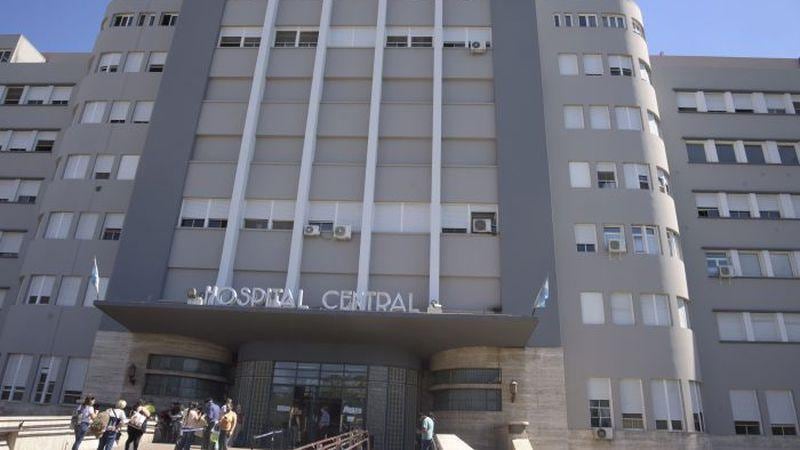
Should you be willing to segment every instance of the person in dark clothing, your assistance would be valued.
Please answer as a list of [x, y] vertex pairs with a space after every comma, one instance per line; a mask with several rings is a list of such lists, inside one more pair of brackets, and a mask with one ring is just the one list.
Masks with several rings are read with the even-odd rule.
[[133, 408], [131, 414], [127, 427], [127, 431], [128, 437], [125, 443], [124, 450], [138, 450], [142, 436], [146, 433], [147, 421], [150, 416], [150, 412], [143, 400], [139, 400]]

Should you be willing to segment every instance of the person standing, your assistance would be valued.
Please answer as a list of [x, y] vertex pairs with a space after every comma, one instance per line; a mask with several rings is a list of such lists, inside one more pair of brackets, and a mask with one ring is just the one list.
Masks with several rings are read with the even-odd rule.
[[93, 396], [86, 396], [83, 403], [77, 407], [74, 413], [75, 421], [75, 425], [74, 429], [75, 435], [75, 442], [72, 447], [72, 450], [79, 450], [81, 444], [86, 435], [90, 425], [97, 415], [94, 407], [95, 399]]
[[320, 416], [319, 420], [318, 427], [319, 438], [323, 439], [328, 437], [328, 434], [331, 423], [331, 417], [327, 407], [323, 406], [320, 410]]
[[220, 419], [220, 407], [214, 402], [212, 398], [208, 398], [204, 406], [203, 413], [205, 419], [207, 423], [203, 437], [203, 443], [202, 448], [205, 450], [216, 450], [217, 446], [216, 443], [212, 445], [211, 436], [212, 431], [218, 423]]
[[201, 416], [197, 404], [191, 403], [187, 411], [183, 416], [181, 427], [181, 433], [180, 438], [176, 446], [176, 450], [190, 450], [194, 437], [196, 431], [204, 429], [206, 425]]
[[121, 428], [127, 421], [126, 415], [124, 410], [127, 405], [126, 400], [118, 400], [114, 408], [110, 408], [105, 412], [108, 416], [108, 422], [104, 431], [99, 440], [98, 446], [98, 450], [112, 450], [116, 444], [117, 438]]
[[237, 423], [231, 435], [229, 445], [234, 445], [237, 443], [237, 439], [239, 435], [241, 430], [244, 417], [242, 409], [241, 403], [236, 403], [234, 410], [236, 413], [237, 419]]
[[225, 413], [221, 417], [219, 423], [219, 450], [228, 450], [229, 441], [232, 434], [237, 425], [237, 414], [233, 409], [232, 400], [230, 403], [226, 403]]
[[150, 416], [150, 412], [145, 403], [144, 400], [139, 400], [133, 408], [131, 417], [128, 422], [127, 431], [128, 437], [125, 443], [124, 450], [138, 450], [141, 439], [146, 431], [147, 421]]
[[433, 420], [429, 415], [421, 414], [421, 450], [433, 450], [434, 429], [435, 425]]

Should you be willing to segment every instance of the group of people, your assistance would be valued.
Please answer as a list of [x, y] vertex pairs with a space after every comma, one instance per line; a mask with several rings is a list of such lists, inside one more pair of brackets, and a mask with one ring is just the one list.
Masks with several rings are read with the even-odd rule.
[[[81, 405], [77, 407], [72, 416], [72, 424], [75, 435], [75, 442], [71, 450], [79, 450], [82, 442], [89, 433], [98, 437], [98, 450], [112, 450], [121, 439], [124, 426], [127, 436], [123, 450], [138, 450], [141, 439], [146, 432], [148, 423], [156, 409], [141, 399], [130, 409], [125, 400], [120, 400], [112, 407], [101, 411], [96, 405], [94, 396], [87, 396]], [[192, 403], [185, 410], [179, 403], [173, 404], [167, 415], [171, 423], [165, 424], [170, 428], [174, 426], [177, 432], [171, 438], [177, 440], [175, 450], [189, 450], [192, 444], [199, 440], [203, 450], [228, 450], [238, 426], [238, 415], [234, 407], [232, 399], [227, 399], [221, 407], [210, 398], [204, 404]]]

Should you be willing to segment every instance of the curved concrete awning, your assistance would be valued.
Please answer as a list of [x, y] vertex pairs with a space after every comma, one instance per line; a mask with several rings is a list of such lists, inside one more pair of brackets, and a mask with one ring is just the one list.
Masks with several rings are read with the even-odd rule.
[[382, 345], [399, 348], [424, 358], [440, 351], [455, 348], [475, 346], [524, 347], [533, 333], [537, 322], [536, 318], [493, 314], [443, 313], [439, 314], [280, 309], [192, 305], [170, 302], [106, 302], [95, 305], [131, 332], [173, 334], [205, 340], [234, 349], [245, 343], [255, 341], [286, 341], [334, 344], [359, 344]]

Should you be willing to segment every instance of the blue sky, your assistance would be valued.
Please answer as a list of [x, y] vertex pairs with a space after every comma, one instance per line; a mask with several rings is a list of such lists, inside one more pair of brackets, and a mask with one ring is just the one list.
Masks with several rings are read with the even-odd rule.
[[[644, 12], [650, 51], [655, 54], [661, 52], [672, 55], [712, 55], [729, 56], [800, 57], [800, 0], [638, 0]], [[4, 20], [0, 21], [0, 34], [21, 32], [27, 35], [37, 47], [44, 51], [89, 51], [96, 36], [107, 0], [2, 0]]]

